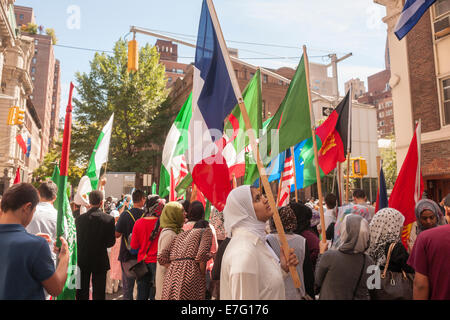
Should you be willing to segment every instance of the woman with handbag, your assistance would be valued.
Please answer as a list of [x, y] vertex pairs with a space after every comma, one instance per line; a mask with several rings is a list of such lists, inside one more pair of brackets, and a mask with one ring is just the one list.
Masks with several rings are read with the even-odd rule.
[[320, 253], [315, 274], [315, 286], [320, 300], [369, 300], [369, 294], [367, 284], [368, 275], [366, 271], [369, 266], [373, 264], [372, 260], [365, 252], [369, 246], [369, 225], [366, 219], [357, 214], [347, 214], [340, 224], [340, 237], [341, 243], [337, 250], [327, 250], [328, 243], [320, 242]]
[[135, 225], [134, 225], [130, 244], [131, 248], [131, 253], [138, 256], [138, 264], [131, 269], [136, 273], [137, 283], [137, 300], [154, 300], [155, 296], [155, 291], [154, 287], [156, 271], [157, 255], [157, 251], [160, 228], [159, 218], [165, 205], [165, 200], [153, 195], [148, 197], [144, 206], [144, 217], [136, 221]]
[[414, 271], [407, 263], [409, 256], [401, 241], [401, 234], [405, 217], [398, 210], [391, 208], [385, 208], [378, 211], [373, 218], [370, 224], [370, 245], [367, 254], [374, 260], [376, 265], [380, 267], [380, 278], [379, 287], [370, 290], [371, 299], [376, 300], [412, 300]]

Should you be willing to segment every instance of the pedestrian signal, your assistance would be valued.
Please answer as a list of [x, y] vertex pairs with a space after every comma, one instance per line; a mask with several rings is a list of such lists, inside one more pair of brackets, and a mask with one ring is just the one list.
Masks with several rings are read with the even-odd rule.
[[128, 72], [134, 71], [134, 72], [138, 70], [138, 59], [139, 61], [138, 45], [137, 40], [132, 40], [128, 42], [128, 63], [127, 68]]
[[367, 175], [367, 164], [365, 159], [361, 158], [354, 158], [356, 159], [352, 159], [352, 165], [353, 175], [358, 177], [362, 177], [366, 175]]

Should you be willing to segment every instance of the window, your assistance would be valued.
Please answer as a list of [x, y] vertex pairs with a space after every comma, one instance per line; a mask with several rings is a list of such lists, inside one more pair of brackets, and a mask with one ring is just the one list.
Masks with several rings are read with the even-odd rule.
[[35, 81], [35, 77], [33, 76], [31, 77], [32, 81]]
[[279, 80], [279, 85], [282, 86], [283, 85], [283, 81], [281, 80]]
[[171, 83], [173, 79], [171, 78], [173, 77], [169, 77], [168, 80], [169, 83]]
[[32, 59], [32, 63], [35, 64], [36, 64], [37, 60], [35, 57]]
[[35, 39], [34, 43], [36, 44], [34, 45], [38, 45], [39, 42], [38, 39]]
[[385, 125], [385, 122], [384, 121], [380, 121], [380, 125], [381, 127]]
[[450, 0], [437, 0], [435, 4], [435, 13], [436, 17], [443, 15], [449, 12], [450, 12]]
[[384, 105], [385, 104], [381, 103], [378, 105], [378, 109], [381, 110], [383, 109]]
[[268, 75], [263, 75], [263, 83], [268, 83]]
[[387, 110], [386, 112], [386, 116], [391, 116], [393, 113], [393, 111], [391, 110]]
[[385, 106], [386, 104], [386, 107], [392, 107], [393, 103], [392, 101], [387, 101], [389, 102], [386, 102]]
[[39, 50], [35, 48], [35, 55], [37, 55], [38, 51]]
[[320, 80], [314, 80], [315, 83], [320, 84]]
[[22, 20], [24, 19], [24, 15], [22, 14], [20, 14], [19, 19]]
[[390, 119], [390, 124], [394, 124], [394, 119]]
[[33, 66], [31, 72], [33, 74], [35, 74], [36, 70], [35, 66], [34, 68]]
[[265, 100], [263, 100], [262, 103], [262, 112], [263, 114], [262, 113], [263, 120], [266, 116], [266, 107]]
[[384, 116], [384, 112], [380, 112], [379, 114], [379, 118], [383, 118]]
[[251, 72], [250, 73], [250, 79], [252, 79], [254, 77], [255, 73]]
[[235, 69], [234, 71], [237, 78], [239, 78], [239, 74], [238, 70]]
[[442, 80], [442, 89], [444, 118], [444, 124], [446, 125], [450, 125], [450, 77], [446, 79]]

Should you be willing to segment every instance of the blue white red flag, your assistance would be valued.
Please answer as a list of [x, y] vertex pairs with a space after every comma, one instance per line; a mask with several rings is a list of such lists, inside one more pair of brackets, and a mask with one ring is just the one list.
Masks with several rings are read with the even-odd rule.
[[378, 192], [377, 197], [375, 212], [377, 212], [380, 210], [389, 206], [388, 202], [386, 185], [385, 180], [384, 173], [382, 167], [380, 169], [380, 177], [379, 188]]
[[238, 103], [227, 68], [226, 59], [229, 59], [227, 49], [224, 43], [218, 39], [218, 34], [223, 39], [220, 29], [216, 30], [214, 22], [218, 25], [215, 15], [209, 6], [208, 1], [204, 0], [202, 8], [198, 32], [193, 81], [192, 114], [189, 130], [189, 138], [188, 161], [194, 184], [219, 211], [223, 210], [228, 195], [231, 190], [230, 175], [227, 163], [222, 154], [224, 145], [223, 134], [224, 120]]
[[285, 150], [284, 168], [281, 174], [281, 183], [278, 202], [278, 207], [282, 207], [288, 205], [290, 196], [291, 188], [292, 185], [295, 185], [294, 170], [294, 166], [293, 157], [290, 149]]
[[405, 4], [399, 19], [395, 28], [394, 32], [398, 39], [401, 40], [417, 23], [426, 11], [436, 0], [407, 0]]

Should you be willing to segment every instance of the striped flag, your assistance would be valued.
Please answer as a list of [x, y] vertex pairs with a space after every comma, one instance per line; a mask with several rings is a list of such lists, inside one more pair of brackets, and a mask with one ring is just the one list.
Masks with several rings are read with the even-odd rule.
[[189, 139], [188, 160], [194, 183], [205, 196], [219, 211], [223, 211], [228, 194], [231, 190], [229, 168], [222, 153], [223, 147], [223, 135], [224, 121], [238, 103], [227, 67], [232, 68], [228, 53], [213, 6], [210, 0], [203, 0], [197, 40], [193, 80], [192, 115], [189, 127]]
[[287, 149], [285, 152], [284, 168], [281, 174], [281, 188], [279, 194], [278, 207], [282, 207], [288, 205], [289, 203], [290, 194], [291, 190], [291, 186], [295, 184], [294, 175], [294, 167], [292, 154], [290, 149]]
[[436, 0], [407, 0], [405, 4], [399, 19], [395, 28], [394, 33], [400, 41], [417, 23], [423, 15], [428, 8], [436, 2]]

